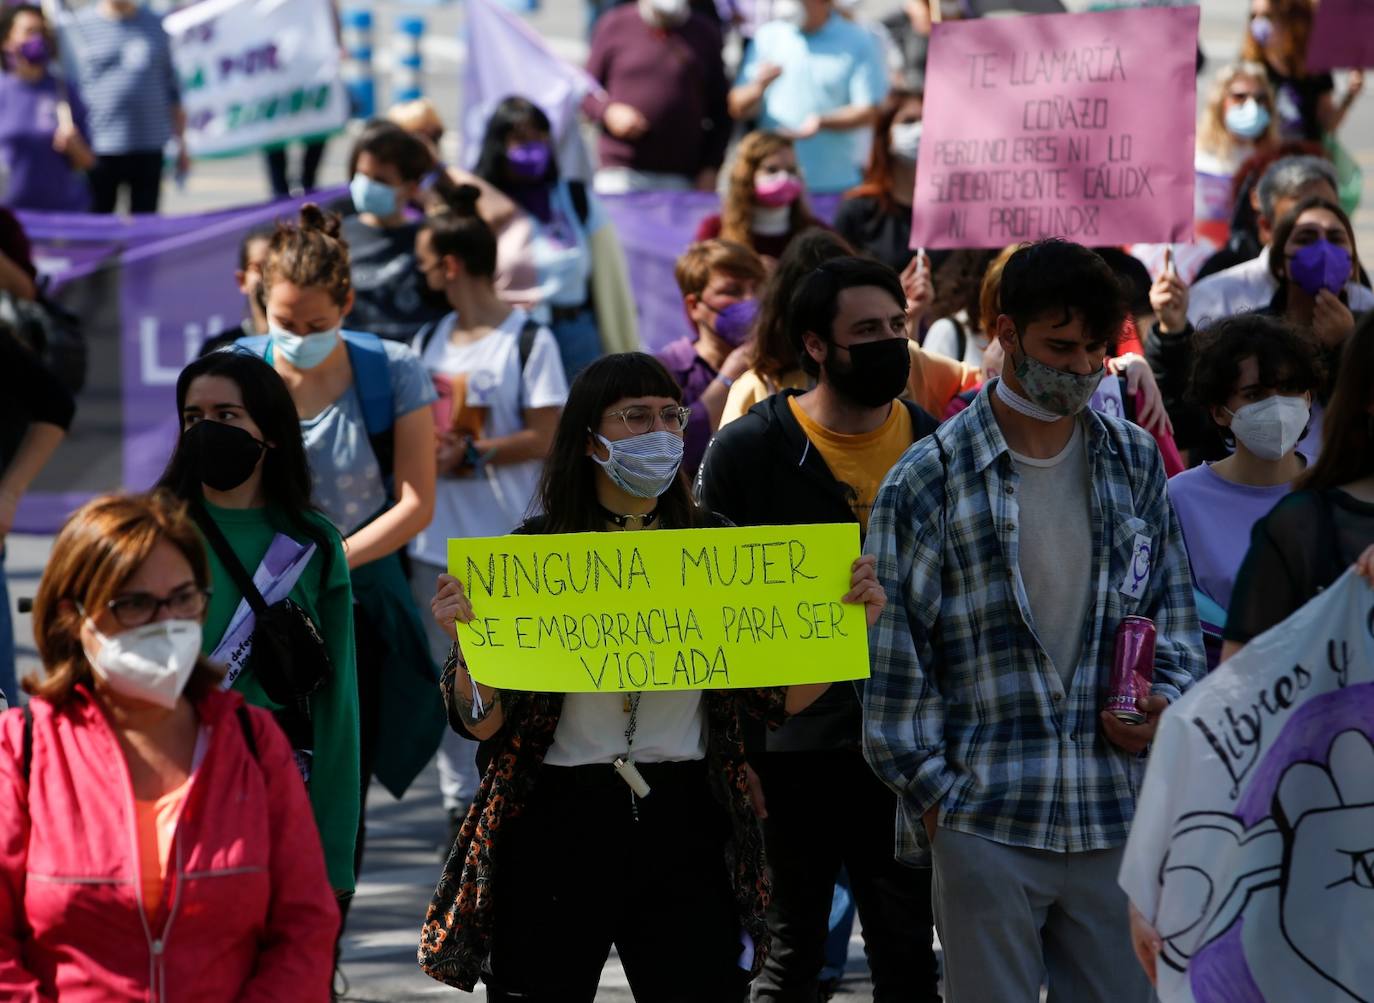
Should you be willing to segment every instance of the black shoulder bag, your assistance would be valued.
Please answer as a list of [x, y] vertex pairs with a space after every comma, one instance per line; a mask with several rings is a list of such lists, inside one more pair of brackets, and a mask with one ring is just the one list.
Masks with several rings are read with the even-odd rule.
[[333, 674], [326, 646], [313, 620], [297, 603], [287, 597], [269, 606], [238, 559], [219, 527], [200, 504], [192, 504], [191, 510], [196, 522], [252, 610], [255, 617], [251, 648], [244, 668], [253, 674], [269, 698], [282, 707], [274, 715], [290, 741], [303, 777], [308, 785], [314, 744], [309, 697], [328, 683]]

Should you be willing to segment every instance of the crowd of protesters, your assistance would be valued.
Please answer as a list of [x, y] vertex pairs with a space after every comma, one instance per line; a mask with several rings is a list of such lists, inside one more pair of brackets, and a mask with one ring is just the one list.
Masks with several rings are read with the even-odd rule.
[[[1064, 240], [925, 253], [909, 247], [931, 21], [969, 16], [967, 4], [910, 0], [881, 22], [841, 0], [591, 0], [589, 72], [605, 89], [580, 108], [599, 133], [599, 169], [584, 181], [561, 170], [554, 124], [534, 102], [511, 95], [490, 115], [471, 171], [442, 161], [443, 120], [425, 100], [399, 105], [354, 136], [344, 200], [302, 209], [243, 239], [233, 280], [244, 297], [244, 321], [211, 338], [175, 382], [176, 437], [155, 490], [90, 500], [59, 531], [32, 602], [40, 671], [15, 680], [12, 606], [0, 567], [0, 862], [0, 998], [23, 1000], [328, 1000], [363, 857], [371, 780], [399, 798], [436, 758], [448, 835], [429, 913], [415, 917], [423, 971], [494, 1001], [591, 1002], [613, 946], [636, 1000], [817, 1003], [834, 991], [855, 912], [879, 1003], [1038, 1001], [1150, 1001], [1159, 938], [1117, 884], [1145, 765], [1161, 714], [1224, 659], [1295, 612], [1354, 564], [1374, 585], [1374, 295], [1361, 262], [1338, 130], [1363, 82], [1304, 70], [1310, 0], [1253, 0], [1240, 60], [1215, 72], [1198, 123], [1193, 244], [1090, 248]], [[474, 680], [455, 632], [475, 608], [446, 566], [452, 538], [853, 522], [864, 544], [844, 598], [868, 617], [871, 676], [861, 683], [612, 695], [501, 691]], [[135, 0], [98, 0], [55, 28], [35, 4], [0, 11], [0, 147], [10, 208], [74, 212], [156, 212], [167, 150], [187, 169], [179, 88], [160, 21]], [[0, 541], [74, 418], [73, 391], [0, 312]], [[720, 194], [676, 259], [681, 327], [642, 352], [624, 256], [603, 198], [692, 189]], [[1130, 723], [1102, 711], [1116, 630], [1129, 617], [1149, 617], [1157, 633], [1153, 688]], [[0, 210], [0, 301], [40, 300], [28, 239], [9, 209]], [[630, 755], [649, 792], [627, 792], [616, 763]], [[268, 159], [275, 194], [290, 192], [284, 150]], [[842, 195], [833, 219], [818, 215], [810, 194]], [[306, 147], [302, 182], [313, 188], [321, 147]]]

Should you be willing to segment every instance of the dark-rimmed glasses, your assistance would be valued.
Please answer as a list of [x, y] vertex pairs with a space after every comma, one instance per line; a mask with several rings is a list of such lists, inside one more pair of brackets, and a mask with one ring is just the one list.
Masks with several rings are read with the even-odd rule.
[[188, 586], [176, 590], [167, 597], [161, 598], [142, 592], [125, 593], [109, 601], [106, 605], [121, 626], [128, 629], [144, 626], [153, 621], [163, 607], [167, 608], [175, 619], [199, 620], [207, 606], [212, 591], [193, 586]]

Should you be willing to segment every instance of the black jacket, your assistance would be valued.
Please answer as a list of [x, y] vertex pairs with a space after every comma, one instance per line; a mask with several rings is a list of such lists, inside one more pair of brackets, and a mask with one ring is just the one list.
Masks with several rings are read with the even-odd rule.
[[[837, 480], [794, 416], [787, 400], [805, 391], [788, 389], [755, 405], [748, 413], [719, 430], [707, 450], [697, 477], [697, 494], [704, 507], [744, 526], [858, 522], [851, 506], [854, 489]], [[861, 712], [854, 686], [834, 685], [813, 705], [767, 736], [768, 751], [796, 751], [858, 747], [861, 740]], [[915, 404], [900, 400], [911, 414], [915, 442], [934, 432], [939, 422]], [[751, 758], [756, 750], [747, 735]]]

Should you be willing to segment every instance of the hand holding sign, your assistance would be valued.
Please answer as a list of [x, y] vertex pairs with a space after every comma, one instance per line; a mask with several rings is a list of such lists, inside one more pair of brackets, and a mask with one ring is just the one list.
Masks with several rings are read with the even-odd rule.
[[906, 310], [908, 325], [908, 335], [914, 338], [916, 326], [929, 311], [934, 298], [934, 292], [929, 257], [922, 251], [918, 251], [903, 270], [900, 277], [902, 287], [907, 299]]
[[1161, 333], [1168, 334], [1180, 334], [1186, 329], [1188, 322], [1187, 315], [1189, 300], [1189, 289], [1179, 278], [1173, 266], [1171, 251], [1166, 251], [1166, 267], [1151, 286], [1149, 297], [1152, 308], [1155, 312]]

